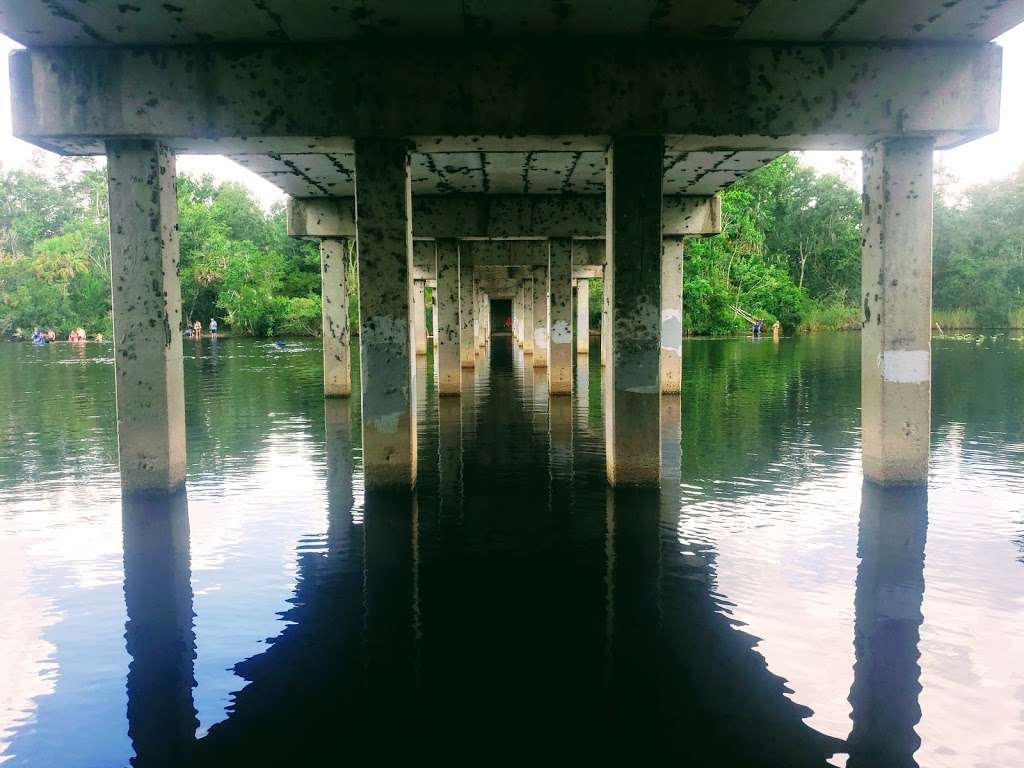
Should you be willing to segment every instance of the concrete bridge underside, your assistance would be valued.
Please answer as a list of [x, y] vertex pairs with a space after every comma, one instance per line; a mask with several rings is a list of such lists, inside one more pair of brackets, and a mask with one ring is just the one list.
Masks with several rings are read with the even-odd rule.
[[571, 395], [573, 279], [582, 300], [590, 277], [603, 276], [607, 476], [613, 485], [654, 485], [660, 476], [659, 397], [680, 387], [682, 241], [684, 237], [714, 234], [721, 224], [714, 193], [787, 150], [864, 149], [862, 408], [865, 476], [882, 483], [922, 483], [927, 477], [930, 415], [931, 203], [932, 152], [990, 133], [998, 127], [1001, 51], [987, 41], [1024, 19], [1024, 1], [836, 0], [509, 3], [483, 0], [425, 5], [397, 0], [314, 4], [267, 0], [132, 5], [111, 1], [29, 0], [0, 9], [0, 30], [28, 47], [11, 55], [13, 126], [18, 137], [57, 152], [108, 156], [118, 424], [124, 491], [167, 491], [183, 484], [185, 461], [174, 155], [181, 152], [227, 154], [292, 195], [292, 233], [322, 239], [326, 395], [349, 394], [346, 241], [357, 242], [364, 459], [367, 487], [411, 486], [416, 479], [414, 356], [426, 343], [421, 287], [436, 280], [440, 391], [449, 396], [487, 334], [486, 291], [513, 298], [516, 337], [537, 366], [548, 367], [551, 396]]

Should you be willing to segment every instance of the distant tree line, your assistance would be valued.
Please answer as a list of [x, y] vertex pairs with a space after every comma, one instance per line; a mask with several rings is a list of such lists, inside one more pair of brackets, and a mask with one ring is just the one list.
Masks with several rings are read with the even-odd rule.
[[[854, 328], [859, 326], [860, 256], [860, 195], [838, 175], [819, 175], [787, 154], [745, 177], [722, 194], [723, 228], [721, 235], [688, 241], [684, 268], [685, 326], [690, 334], [734, 333], [749, 328], [735, 308], [790, 329], [816, 330]], [[178, 179], [182, 311], [184, 319], [207, 323], [211, 316], [238, 335], [318, 335], [321, 325], [319, 254], [315, 243], [288, 238], [283, 204], [265, 211], [243, 185], [183, 174]], [[17, 328], [52, 327], [62, 336], [79, 325], [94, 333], [110, 334], [110, 263], [105, 171], [86, 161], [63, 160], [54, 174], [34, 170], [0, 170], [0, 335], [9, 336]], [[939, 178], [936, 197], [934, 294], [937, 319], [955, 327], [1024, 325], [1024, 169], [1012, 177], [973, 188], [949, 203], [948, 180]], [[591, 293], [591, 313], [600, 314], [601, 286], [598, 280]], [[358, 313], [353, 262], [351, 315]]]

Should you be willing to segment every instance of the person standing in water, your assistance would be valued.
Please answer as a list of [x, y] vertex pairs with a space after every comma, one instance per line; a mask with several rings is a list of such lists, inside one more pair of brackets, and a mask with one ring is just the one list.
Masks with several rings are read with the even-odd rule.
[[217, 322], [215, 318], [211, 318], [209, 322], [209, 332], [212, 337], [215, 337], [217, 334], [217, 330], [218, 326]]
[[193, 332], [195, 340], [201, 338], [201, 324], [197, 319], [193, 325]]

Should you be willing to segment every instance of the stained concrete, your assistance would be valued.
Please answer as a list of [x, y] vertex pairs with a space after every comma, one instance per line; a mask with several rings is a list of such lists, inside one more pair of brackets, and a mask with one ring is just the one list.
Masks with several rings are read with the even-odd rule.
[[527, 276], [522, 278], [523, 292], [523, 315], [522, 334], [523, 340], [522, 347], [525, 355], [533, 355], [535, 342], [534, 303], [534, 292], [532, 271], [527, 271]]
[[461, 391], [460, 338], [459, 301], [459, 249], [457, 240], [445, 239], [437, 241], [437, 280], [435, 316], [437, 325], [437, 353], [438, 391], [441, 396], [458, 395]]
[[174, 155], [154, 141], [112, 141], [107, 142], [110, 226], [114, 373], [121, 486], [124, 495], [171, 492], [184, 486], [186, 466], [181, 301], [178, 273], [179, 255], [175, 163]]
[[358, 235], [363, 444], [363, 456], [366, 488], [398, 488], [413, 486], [416, 478], [415, 362], [410, 314], [413, 290], [411, 277], [412, 263], [411, 194], [407, 146], [403, 141], [367, 139], [357, 142], [357, 179], [356, 212]]
[[460, 245], [459, 260], [459, 295], [460, 327], [460, 364], [462, 368], [472, 368], [475, 364], [475, 330], [476, 316], [474, 294], [473, 267]]
[[271, 154], [299, 145], [313, 152], [325, 146], [319, 137], [386, 136], [431, 137], [433, 152], [456, 151], [444, 142], [445, 136], [480, 137], [474, 151], [492, 150], [504, 143], [487, 137], [663, 135], [671, 152], [732, 150], [859, 149], [885, 137], [929, 135], [944, 149], [998, 128], [1001, 52], [993, 45], [902, 46], [887, 44], [735, 44], [725, 56], [713, 48], [661, 42], [566, 40], [557, 46], [522, 40], [475, 39], [453, 46], [422, 39], [402, 46], [385, 46], [376, 41], [263, 46], [144, 49], [95, 47], [27, 49], [13, 52], [10, 60], [14, 135], [34, 143], [76, 154], [103, 153], [102, 136], [153, 138], [166, 142], [174, 151]]
[[549, 338], [548, 360], [549, 374], [549, 391], [552, 396], [561, 395], [568, 395], [572, 393], [572, 360], [573, 356], [572, 335], [572, 287], [571, 282], [572, 240], [557, 238], [549, 241], [549, 300], [548, 304]]
[[605, 421], [607, 476], [612, 486], [657, 485], [660, 475], [660, 398], [661, 294], [661, 184], [663, 141], [660, 137], [624, 137], [615, 141], [608, 154], [607, 194], [608, 228], [605, 290], [610, 294], [609, 309], [610, 344], [605, 372]]
[[677, 394], [681, 392], [683, 367], [682, 356], [683, 316], [683, 295], [682, 286], [684, 239], [677, 237], [662, 237], [661, 277], [661, 351], [660, 368], [661, 388], [662, 394]]
[[549, 359], [548, 284], [548, 266], [537, 266], [532, 268], [533, 278], [534, 343], [532, 364], [536, 368], [547, 368]]
[[413, 297], [412, 318], [414, 338], [414, 347], [416, 355], [425, 355], [427, 351], [427, 342], [426, 313], [425, 292], [426, 284], [424, 280], [413, 280]]
[[348, 241], [339, 239], [323, 239], [320, 244], [321, 260], [324, 379], [324, 394], [328, 397], [348, 397], [351, 393], [350, 362], [350, 344], [348, 282]]
[[576, 283], [577, 287], [576, 296], [577, 305], [576, 320], [576, 350], [577, 354], [587, 355], [589, 351], [590, 334], [589, 329], [589, 281], [585, 279], [579, 279]]
[[932, 240], [932, 141], [928, 139], [902, 139], [882, 142], [864, 154], [864, 181], [862, 234], [862, 306], [861, 361], [863, 466], [865, 477], [884, 485], [927, 482], [930, 432]]
[[113, 0], [72, 4], [43, 0], [20, 0], [0, 12], [0, 31], [25, 45], [195, 45], [213, 41], [238, 43], [313, 42], [327, 38], [350, 41], [368, 37], [390, 41], [430, 36], [451, 39], [487, 34], [497, 37], [524, 35], [558, 40], [573, 36], [724, 42], [737, 40], [864, 41], [954, 42], [988, 40], [1014, 25], [1020, 9], [1013, 3], [988, 0], [905, 0], [896, 5], [858, 0], [786, 0], [782, 2], [739, 0], [681, 0], [659, 3], [610, 0], [600, 3], [566, 0], [555, 3], [514, 3], [479, 0], [424, 5], [416, 0], [360, 0], [359, 4], [329, 3], [293, 3], [282, 0], [222, 0], [214, 6], [203, 0], [178, 0], [174, 3], [117, 3]]
[[[552, 237], [603, 239], [605, 232], [604, 194], [496, 194], [491, 192], [474, 194], [420, 195], [414, 192], [413, 205], [414, 239], [448, 238], [510, 240], [542, 240]], [[355, 237], [354, 202], [350, 196], [291, 197], [287, 204], [288, 234], [297, 237]], [[717, 234], [721, 229], [721, 204], [718, 196], [669, 194], [663, 198], [663, 228], [666, 235], [700, 235]], [[687, 176], [678, 178], [679, 184], [692, 187], [718, 171], [697, 167]], [[712, 191], [735, 179], [716, 176]], [[666, 157], [667, 175], [679, 171], [679, 166]], [[281, 179], [274, 175], [270, 180], [282, 187]], [[738, 179], [746, 169], [735, 169]], [[603, 162], [602, 158], [602, 181], [597, 190], [603, 189]], [[769, 160], [778, 153], [769, 153]]]

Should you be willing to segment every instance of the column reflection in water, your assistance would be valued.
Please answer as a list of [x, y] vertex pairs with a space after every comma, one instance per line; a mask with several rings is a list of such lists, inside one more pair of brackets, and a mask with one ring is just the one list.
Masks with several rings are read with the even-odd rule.
[[576, 377], [574, 393], [578, 418], [578, 423], [582, 428], [586, 428], [589, 422], [590, 400], [590, 383], [589, 356], [577, 354], [576, 359]]
[[855, 598], [854, 641], [855, 651], [854, 680], [849, 697], [853, 724], [849, 739], [849, 766], [885, 766], [895, 768], [918, 765], [913, 757], [922, 742], [914, 729], [921, 717], [919, 643], [924, 587], [923, 569], [927, 522], [927, 488], [884, 488], [868, 481], [863, 484], [858, 543], [858, 565]]
[[658, 735], [657, 698], [659, 665], [651, 662], [659, 653], [660, 619], [660, 570], [659, 493], [657, 489], [614, 489], [609, 486], [606, 490], [606, 520], [607, 596], [606, 641], [609, 714], [617, 729], [633, 738], [646, 734], [652, 737]]
[[674, 525], [679, 509], [679, 489], [682, 475], [681, 422], [681, 395], [663, 393], [660, 398], [660, 410], [661, 448], [662, 470], [661, 479], [663, 518]]
[[571, 482], [573, 463], [573, 397], [561, 395], [550, 398], [548, 405], [549, 411], [550, 446], [550, 467], [552, 479], [563, 485]]
[[367, 492], [365, 499], [364, 526], [365, 546], [364, 589], [366, 632], [366, 665], [368, 689], [367, 714], [371, 719], [375, 716], [411, 724], [419, 667], [420, 624], [418, 570], [418, 519], [417, 500], [414, 492]]
[[440, 397], [438, 405], [438, 458], [439, 502], [442, 507], [442, 514], [446, 514], [450, 508], [458, 507], [458, 500], [461, 495], [462, 469], [462, 459], [463, 405], [460, 397]]
[[139, 768], [188, 765], [198, 722], [191, 692], [195, 686], [194, 667], [196, 648], [190, 566], [188, 511], [186, 493], [182, 491], [169, 496], [126, 498], [122, 504], [124, 564], [124, 589], [127, 618], [125, 633], [127, 650], [131, 658], [127, 678], [128, 710], [128, 731], [136, 755], [131, 764]]

